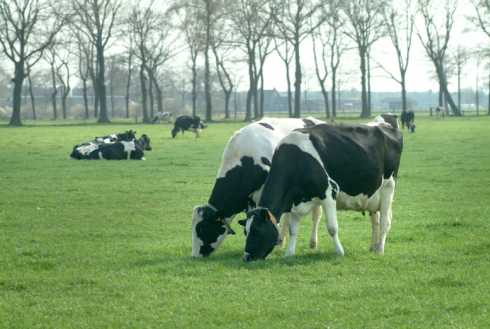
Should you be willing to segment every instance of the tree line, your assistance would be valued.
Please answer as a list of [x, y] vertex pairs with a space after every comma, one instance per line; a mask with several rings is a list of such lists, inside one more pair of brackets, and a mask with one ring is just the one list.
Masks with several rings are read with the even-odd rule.
[[[107, 97], [112, 91], [108, 61], [114, 60], [111, 51], [122, 54], [119, 65], [124, 66], [127, 77], [125, 103], [129, 118], [129, 96], [131, 76], [136, 72], [139, 77], [143, 122], [150, 123], [148, 102], [162, 112], [165, 84], [186, 84], [186, 80], [167, 79], [176, 63], [183, 61], [191, 77], [192, 93], [192, 111], [195, 116], [200, 65], [204, 71], [205, 121], [213, 121], [212, 76], [216, 77], [225, 99], [225, 118], [230, 118], [229, 102], [241, 78], [236, 70], [237, 64], [246, 63], [248, 88], [245, 111], [245, 122], [263, 116], [264, 70], [272, 53], [276, 53], [284, 64], [286, 74], [289, 117], [301, 117], [301, 98], [304, 70], [301, 60], [305, 40], [309, 40], [314, 58], [314, 73], [324, 97], [326, 117], [336, 117], [336, 94], [344, 81], [340, 69], [348, 51], [356, 51], [359, 63], [363, 119], [371, 115], [371, 81], [373, 69], [378, 69], [400, 86], [403, 109], [406, 109], [406, 79], [413, 42], [418, 40], [423, 47], [427, 60], [431, 62], [439, 87], [439, 107], [447, 103], [454, 115], [461, 116], [461, 98], [455, 101], [448, 89], [448, 75], [457, 77], [459, 91], [465, 65], [474, 57], [479, 65], [489, 65], [488, 47], [474, 48], [470, 53], [462, 47], [450, 48], [451, 35], [456, 18], [462, 16], [460, 9], [463, 5], [472, 6], [472, 13], [464, 17], [468, 22], [469, 29], [482, 32], [490, 38], [490, 0], [484, 0], [278, 0], [176, 0], [163, 2], [154, 0], [0, 0], [0, 42], [3, 62], [13, 69], [13, 108], [10, 126], [21, 126], [21, 94], [25, 79], [29, 82], [33, 114], [35, 119], [32, 71], [43, 63], [49, 67], [53, 91], [51, 97], [55, 119], [58, 113], [56, 98], [60, 91], [62, 114], [66, 118], [66, 100], [71, 90], [70, 81], [75, 76], [82, 85], [86, 118], [90, 117], [87, 93], [90, 87], [94, 95], [93, 112], [99, 123], [109, 123]], [[398, 65], [398, 71], [390, 70], [371, 56], [381, 40], [390, 40]]]

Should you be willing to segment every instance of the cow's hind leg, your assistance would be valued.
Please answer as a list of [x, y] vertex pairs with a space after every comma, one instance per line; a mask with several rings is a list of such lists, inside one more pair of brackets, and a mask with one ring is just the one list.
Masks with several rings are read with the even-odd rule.
[[311, 213], [312, 226], [312, 230], [309, 245], [310, 248], [312, 248], [316, 249], [318, 246], [318, 225], [321, 218], [322, 212], [322, 210], [321, 205], [319, 205], [314, 207]]
[[298, 233], [299, 233], [300, 221], [301, 218], [296, 214], [290, 212], [289, 231], [290, 237], [288, 246], [285, 255], [285, 257], [294, 255], [295, 253], [295, 249]]
[[281, 248], [281, 249], [285, 247], [286, 238], [289, 232], [290, 213], [285, 213], [282, 217], [282, 224], [280, 233], [279, 238], [281, 241], [278, 245], [277, 243], [277, 247]]
[[395, 182], [392, 176], [391, 178], [383, 182], [383, 186], [380, 190], [380, 232], [378, 245], [376, 251], [377, 254], [384, 254], [384, 247], [386, 239], [387, 234], [391, 226], [392, 212], [392, 204], [395, 187]]
[[328, 190], [327, 194], [327, 198], [321, 202], [325, 213], [327, 229], [329, 233], [332, 237], [334, 242], [335, 250], [335, 254], [339, 256], [343, 256], [344, 252], [343, 248], [338, 237], [338, 226], [336, 208], [336, 201], [332, 199]]
[[372, 236], [370, 250], [368, 251], [372, 252], [376, 251], [378, 244], [379, 240], [380, 220], [380, 213], [378, 212], [372, 212], [374, 213], [370, 213], [371, 222], [372, 226]]

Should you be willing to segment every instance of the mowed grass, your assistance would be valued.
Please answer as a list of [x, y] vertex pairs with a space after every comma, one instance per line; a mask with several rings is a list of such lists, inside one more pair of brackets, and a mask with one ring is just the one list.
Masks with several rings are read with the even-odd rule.
[[[371, 229], [369, 217], [355, 212], [339, 212], [340, 239], [347, 254], [341, 258], [334, 256], [332, 240], [326, 231], [324, 217], [319, 228], [319, 250], [308, 249], [311, 221], [303, 219], [295, 257], [283, 258], [284, 250], [276, 249], [266, 261], [247, 263], [242, 262], [245, 238], [236, 220], [231, 224], [238, 234], [228, 237], [216, 254], [206, 259], [191, 259], [191, 220], [193, 208], [208, 201], [221, 161], [222, 153], [228, 140], [244, 123], [211, 123], [198, 140], [189, 132], [186, 138], [171, 139], [171, 125], [132, 125], [128, 124], [61, 126], [38, 125], [19, 128], [0, 127], [0, 328], [328, 328], [449, 328], [482, 328], [490, 326], [490, 117], [447, 118], [443, 120], [416, 118], [416, 134], [404, 133], [404, 146], [394, 202], [392, 227], [388, 235], [384, 257], [369, 252]], [[130, 130], [150, 135], [153, 151], [144, 153], [147, 161], [67, 161], [73, 145], [102, 135]]]

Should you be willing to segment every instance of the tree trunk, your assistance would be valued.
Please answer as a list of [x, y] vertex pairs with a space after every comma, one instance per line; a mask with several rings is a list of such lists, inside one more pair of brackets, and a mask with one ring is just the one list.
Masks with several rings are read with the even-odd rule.
[[406, 83], [406, 79], [405, 72], [401, 72], [401, 79], [402, 97], [402, 111], [405, 110], [407, 110], [407, 98]]
[[25, 78], [24, 63], [25, 61], [21, 60], [15, 63], [15, 75], [14, 79], [13, 102], [13, 110], [11, 119], [9, 123], [10, 126], [22, 126], [21, 115], [21, 99], [23, 82]]
[[211, 97], [210, 76], [209, 50], [211, 40], [210, 35], [211, 31], [211, 19], [210, 14], [211, 16], [210, 0], [206, 0], [206, 37], [204, 53], [205, 57], [205, 99], [206, 107], [206, 121], [212, 121], [212, 102]]
[[89, 108], [88, 103], [87, 88], [87, 84], [86, 79], [82, 79], [83, 89], [83, 96], [85, 111], [85, 119], [89, 119]]
[[249, 79], [250, 83], [246, 101], [246, 112], [244, 121], [248, 122], [251, 121], [251, 107], [253, 95], [254, 76], [253, 69], [253, 62], [255, 61], [255, 57], [253, 53], [254, 52], [249, 51]]
[[36, 116], [35, 101], [35, 97], [33, 91], [31, 78], [30, 73], [26, 75], [27, 76], [29, 84], [29, 90], [31, 101], [32, 112], [33, 116], [33, 120], [36, 120]]
[[366, 76], [366, 53], [364, 50], [360, 49], [360, 54], [361, 64], [360, 68], [361, 70], [361, 74], [362, 102], [362, 111], [360, 117], [361, 118], [368, 118], [370, 115], [367, 102], [368, 102], [367, 95], [367, 90], [366, 85], [367, 81]]
[[130, 92], [130, 88], [132, 72], [132, 53], [130, 50], [128, 60], [128, 77], [126, 87], [125, 103], [126, 113], [126, 117], [128, 120], [129, 116], [129, 108]]
[[332, 70], [332, 90], [331, 88], [332, 96], [332, 117], [335, 118], [337, 114], [336, 111], [336, 74], [336, 70]]
[[438, 76], [440, 82], [440, 86], [444, 94], [446, 100], [451, 108], [452, 111], [455, 116], [462, 116], [461, 112], [457, 107], [452, 98], [447, 87], [447, 82], [446, 77], [442, 68], [439, 64], [436, 68]]
[[230, 88], [230, 90], [225, 91], [225, 119], [229, 119], [230, 118], [229, 111], [229, 104], [232, 92], [232, 88]]
[[192, 73], [192, 108], [193, 116], [196, 116], [196, 112], [197, 94], [197, 76], [196, 63], [196, 59], [193, 60]]
[[302, 76], [300, 59], [299, 46], [300, 45], [298, 33], [296, 31], [295, 36], [295, 42], [294, 46], [295, 50], [295, 82], [294, 84], [295, 88], [294, 111], [293, 118], [301, 118], [300, 99], [301, 101], [301, 90]]
[[154, 104], [153, 85], [153, 80], [151, 75], [149, 72], [149, 87], [148, 91], [150, 102], [150, 109], [149, 118], [154, 118]]
[[142, 102], [143, 122], [145, 123], [149, 123], [150, 121], [149, 116], [148, 118], [147, 101], [147, 95], [146, 78], [144, 73], [145, 71], [145, 65], [141, 63], [140, 70], [140, 80], [142, 96]]
[[97, 122], [98, 124], [110, 123], [108, 118], [107, 105], [107, 101], [105, 81], [105, 66], [103, 50], [103, 45], [97, 45], [97, 58], [99, 66], [97, 83], [99, 91], [99, 99], [100, 105], [99, 118]]
[[259, 114], [260, 118], [264, 117], [264, 83], [263, 72], [261, 72], [260, 77], [261, 84], [260, 93], [260, 112]]
[[56, 100], [57, 92], [57, 88], [55, 74], [54, 61], [51, 65], [52, 77], [53, 91], [51, 95], [51, 99], [53, 108], [53, 120], [57, 120], [57, 104]]
[[286, 69], [287, 87], [288, 105], [288, 110], [289, 118], [293, 118], [292, 100], [291, 81], [289, 69], [289, 63], [286, 63]]

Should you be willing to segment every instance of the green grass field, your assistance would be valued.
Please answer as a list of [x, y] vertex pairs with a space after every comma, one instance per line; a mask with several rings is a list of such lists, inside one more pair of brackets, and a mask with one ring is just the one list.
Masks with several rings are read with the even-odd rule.
[[[404, 148], [395, 195], [392, 226], [387, 239], [384, 257], [369, 252], [371, 229], [369, 217], [355, 212], [339, 212], [340, 239], [347, 254], [342, 258], [334, 256], [332, 240], [326, 231], [324, 217], [319, 228], [319, 250], [308, 249], [311, 220], [303, 219], [295, 257], [283, 258], [284, 250], [276, 249], [266, 261], [247, 263], [242, 262], [245, 238], [236, 220], [231, 224], [238, 234], [228, 237], [216, 254], [206, 259], [191, 259], [191, 217], [194, 206], [206, 203], [211, 192], [227, 141], [244, 123], [211, 123], [198, 140], [190, 132], [185, 139], [171, 139], [169, 124], [155, 125], [117, 124], [68, 126], [69, 122], [42, 122], [19, 128], [0, 127], [0, 328], [354, 328], [490, 328], [490, 117], [447, 118], [437, 121], [433, 116], [416, 119], [417, 133], [410, 135], [404, 130]], [[101, 135], [130, 130], [150, 135], [153, 151], [144, 153], [147, 161], [67, 161], [73, 146]]]

